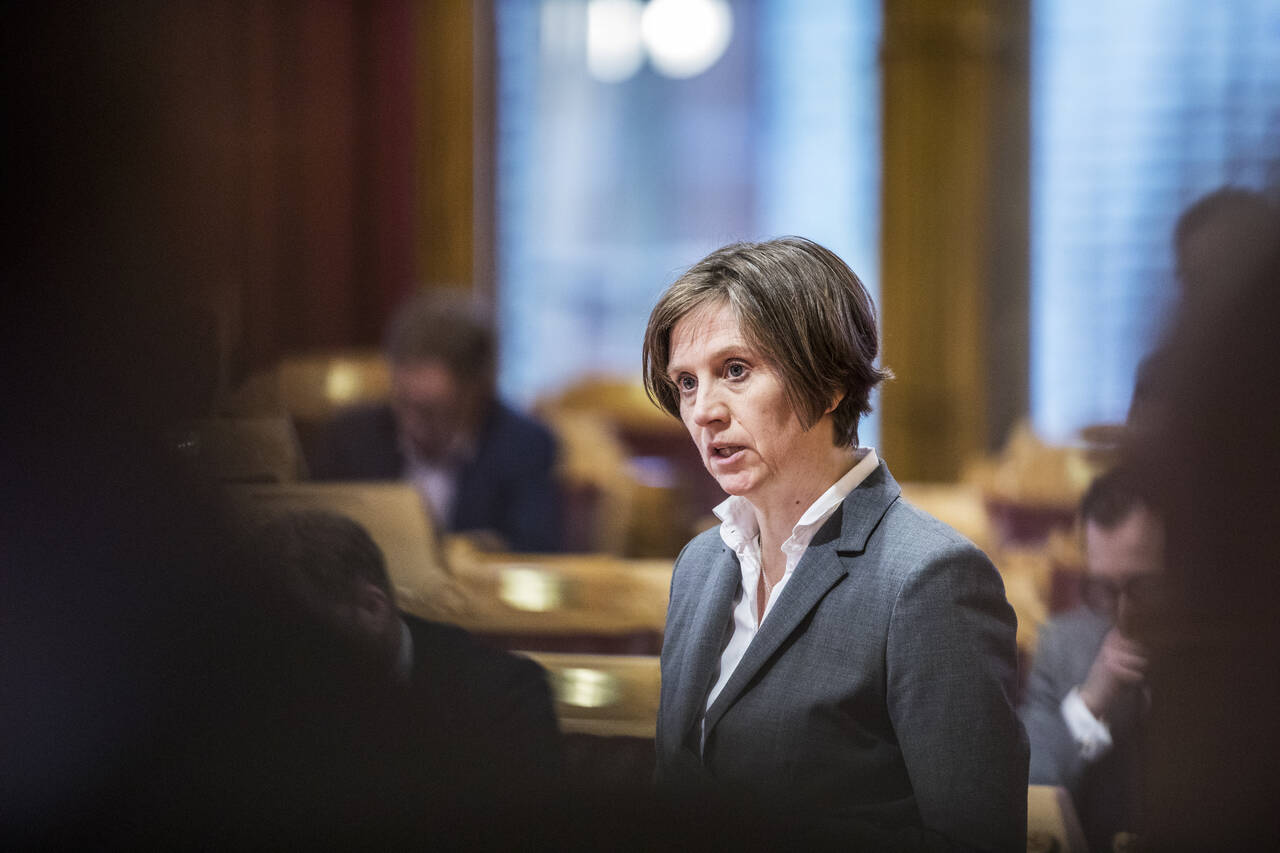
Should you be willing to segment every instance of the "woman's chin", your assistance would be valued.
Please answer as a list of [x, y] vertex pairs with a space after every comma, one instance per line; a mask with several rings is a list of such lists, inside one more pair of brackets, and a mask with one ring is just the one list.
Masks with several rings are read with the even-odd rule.
[[725, 493], [731, 496], [748, 497], [751, 490], [751, 484], [743, 478], [730, 476], [730, 477], [717, 478], [718, 484]]

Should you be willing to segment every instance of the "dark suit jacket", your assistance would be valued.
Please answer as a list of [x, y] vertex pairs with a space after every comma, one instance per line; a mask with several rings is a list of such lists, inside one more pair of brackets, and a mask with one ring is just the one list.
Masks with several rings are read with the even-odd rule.
[[706, 714], [706, 743], [699, 756], [699, 722], [731, 624], [733, 600], [741, 581], [738, 560], [713, 528], [687, 544], [674, 569], [662, 661], [662, 683], [657, 738], [659, 784], [676, 789], [709, 787], [736, 797], [766, 798], [773, 808], [790, 808], [828, 839], [841, 837], [870, 849], [980, 848], [1022, 851], [1026, 845], [1027, 742], [1013, 705], [1016, 673], [1015, 618], [996, 570], [978, 549], [950, 528], [899, 499], [899, 487], [882, 462], [818, 532], [726, 686]]
[[480, 774], [479, 779], [503, 785], [557, 780], [563, 768], [562, 744], [546, 673], [535, 661], [483, 645], [459, 627], [424, 620], [405, 614], [403, 618], [413, 639], [414, 657], [410, 687], [417, 708], [423, 712], [420, 724], [438, 727], [440, 738], [457, 757], [463, 774]]
[[[512, 551], [560, 551], [562, 544], [561, 499], [554, 472], [557, 450], [555, 439], [547, 428], [498, 402], [494, 404], [477, 437], [474, 454], [460, 469], [452, 517], [439, 520], [449, 531], [493, 530], [501, 535]], [[315, 480], [398, 480], [405, 474], [406, 461], [399, 447], [395, 417], [389, 405], [354, 407], [338, 416], [325, 433], [318, 458], [310, 462]]]
[[1111, 840], [1117, 831], [1135, 831], [1139, 763], [1137, 730], [1141, 700], [1137, 690], [1122, 699], [1120, 711], [1110, 723], [1114, 748], [1094, 762], [1084, 762], [1061, 714], [1061, 703], [1071, 689], [1083, 683], [1112, 623], [1082, 606], [1048, 622], [1041, 631], [1021, 713], [1031, 743], [1030, 783], [1063, 786], [1070, 792], [1092, 849], [1111, 850]]

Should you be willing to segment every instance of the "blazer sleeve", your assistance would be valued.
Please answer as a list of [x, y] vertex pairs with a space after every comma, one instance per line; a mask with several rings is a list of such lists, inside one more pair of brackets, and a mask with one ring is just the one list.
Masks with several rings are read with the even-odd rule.
[[680, 583], [684, 575], [681, 569], [692, 542], [683, 547], [675, 560], [669, 589], [668, 606], [660, 662], [662, 672], [659, 708], [656, 720], [655, 741], [655, 765], [652, 781], [657, 788], [669, 788], [680, 779], [689, 775], [696, 770], [692, 762], [676, 760], [681, 750], [680, 744], [668, 740], [680, 737], [681, 733], [672, 731], [667, 720], [678, 693], [685, 689], [675, 649], [679, 641], [678, 635], [688, 627], [683, 615], [684, 585]]
[[906, 576], [893, 607], [886, 648], [887, 703], [923, 824], [939, 837], [909, 840], [907, 846], [925, 849], [1025, 850], [1028, 771], [1028, 742], [1014, 705], [1016, 678], [1016, 617], [1006, 599], [999, 574], [985, 556], [968, 542], [943, 547]]
[[[651, 782], [656, 786], [661, 786], [664, 781], [663, 749], [665, 745], [664, 709], [670, 701], [669, 696], [675, 686], [668, 683], [666, 692], [660, 689], [659, 710], [656, 717], [655, 736], [655, 764]], [[674, 562], [672, 575], [669, 587], [667, 615], [665, 621], [668, 630], [664, 631], [663, 643], [660, 652], [660, 666], [665, 666], [670, 652], [670, 645], [668, 641], [671, 618], [671, 608], [676, 596], [676, 580], [681, 562], [688, 547], [687, 542]]]
[[1021, 713], [1030, 743], [1030, 781], [1034, 784], [1058, 785], [1074, 792], [1087, 766], [1061, 714], [1061, 702], [1076, 682], [1077, 666], [1073, 665], [1072, 644], [1059, 625], [1051, 623], [1041, 631]]

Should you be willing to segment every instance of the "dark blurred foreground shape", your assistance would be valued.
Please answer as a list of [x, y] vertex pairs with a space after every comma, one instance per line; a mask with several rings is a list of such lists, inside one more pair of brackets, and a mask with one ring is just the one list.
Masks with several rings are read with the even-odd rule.
[[[1183, 315], [1200, 305], [1231, 301], [1238, 292], [1266, 274], [1266, 265], [1275, 251], [1277, 208], [1263, 193], [1227, 185], [1202, 196], [1180, 213], [1174, 227], [1172, 243], [1179, 293], [1179, 305]], [[1162, 385], [1176, 377], [1163, 363], [1169, 349], [1179, 346], [1173, 329], [1168, 329], [1154, 351], [1144, 358], [1138, 367], [1127, 420], [1138, 427], [1144, 419], [1162, 417], [1161, 402], [1167, 389]]]
[[169, 424], [207, 413], [218, 361], [197, 295], [219, 265], [226, 186], [224, 143], [201, 122], [219, 101], [219, 54], [191, 23], [218, 12], [191, 5], [129, 4], [44, 4], [13, 11], [4, 34], [5, 126], [15, 164], [5, 202], [4, 284], [7, 326], [0, 362], [9, 402], [3, 407], [3, 571], [0, 575], [0, 801], [0, 847], [268, 846], [289, 840], [323, 847], [404, 840], [407, 834], [507, 832], [500, 790], [482, 802], [454, 786], [472, 767], [448, 732], [404, 718], [383, 688], [291, 605], [269, 578], [254, 575], [236, 556], [238, 532], [214, 490], [195, 479], [164, 443]]
[[238, 67], [217, 37], [219, 17], [261, 7], [158, 3], [51, 4], [12, 9], [4, 30], [5, 127], [15, 168], [6, 194], [4, 277], [7, 321], [0, 364], [9, 401], [3, 408], [0, 628], [0, 847], [13, 848], [308, 847], [652, 848], [687, 843], [700, 847], [751, 847], [770, 837], [768, 818], [746, 814], [703, 824], [709, 805], [661, 803], [640, 788], [523, 786], [504, 761], [444, 723], [406, 715], [384, 678], [298, 605], [276, 578], [243, 559], [242, 533], [220, 495], [169, 442], [173, 425], [207, 415], [220, 366], [201, 289], [226, 271], [244, 163], [234, 155], [241, 128], [215, 125]]
[[[1275, 770], [1280, 751], [1280, 551], [1276, 478], [1280, 464], [1280, 232], [1273, 218], [1268, 237], [1252, 237], [1266, 250], [1239, 287], [1227, 286], [1239, 271], [1227, 260], [1209, 272], [1224, 284], [1187, 293], [1168, 335], [1153, 387], [1158, 390], [1154, 414], [1132, 428], [1125, 452], [1146, 478], [1167, 526], [1168, 607], [1146, 627], [1151, 648], [1151, 709], [1147, 730], [1143, 847], [1150, 850], [1275, 849], [1280, 845], [1280, 777]], [[1229, 233], [1213, 253], [1220, 258], [1235, 258]]]
[[[263, 576], [279, 575], [302, 609], [332, 629], [332, 633], [363, 658], [372, 677], [382, 676], [388, 683], [387, 698], [402, 710], [413, 727], [435, 733], [466, 758], [471, 774], [502, 772], [490, 782], [538, 791], [558, 782], [563, 771], [560, 740], [545, 671], [532, 661], [483, 645], [459, 628], [401, 613], [382, 552], [366, 529], [349, 517], [325, 510], [294, 510], [269, 514], [252, 526], [245, 561]], [[438, 760], [441, 753], [437, 750], [417, 756], [423, 765]], [[459, 773], [453, 783], [464, 789], [469, 777]]]

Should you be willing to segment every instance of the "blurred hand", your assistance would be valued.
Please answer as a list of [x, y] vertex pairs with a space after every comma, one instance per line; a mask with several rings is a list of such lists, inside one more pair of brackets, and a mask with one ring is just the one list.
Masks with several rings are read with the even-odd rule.
[[1148, 664], [1146, 650], [1142, 645], [1113, 628], [1106, 636], [1099, 652], [1092, 665], [1084, 683], [1079, 687], [1079, 695], [1095, 718], [1105, 720], [1109, 717], [1118, 697], [1128, 688], [1141, 684], [1144, 678]]

